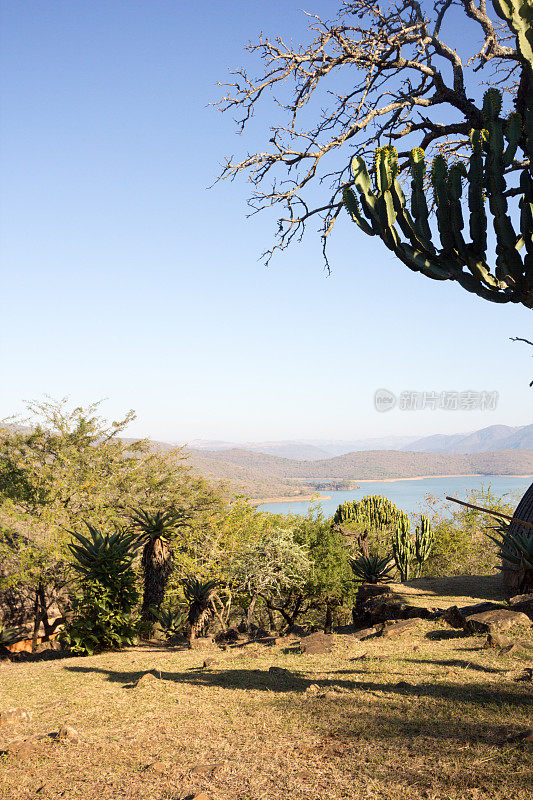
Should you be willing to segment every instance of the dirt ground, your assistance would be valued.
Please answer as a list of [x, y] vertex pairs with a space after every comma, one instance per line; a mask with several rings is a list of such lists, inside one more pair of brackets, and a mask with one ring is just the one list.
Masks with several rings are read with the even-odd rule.
[[[29, 710], [32, 719], [0, 726], [0, 799], [11, 800], [70, 798], [84, 800], [182, 800], [203, 792], [211, 800], [374, 800], [530, 800], [533, 793], [533, 745], [519, 738], [533, 724], [533, 682], [516, 679], [533, 660], [533, 633], [519, 628], [511, 635], [520, 646], [512, 652], [483, 648], [484, 636], [466, 636], [440, 622], [420, 621], [417, 629], [395, 639], [377, 638], [359, 642], [349, 635], [334, 635], [334, 652], [322, 655], [301, 655], [295, 638], [274, 644], [247, 643], [223, 650], [192, 651], [162, 646], [144, 646], [88, 658], [68, 658], [34, 663], [0, 664], [0, 711], [17, 706]], [[74, 727], [80, 738], [57, 740], [53, 735], [65, 724]], [[438, 595], [418, 580], [417, 591], [433, 592], [434, 605], [441, 605], [451, 594]], [[16, 743], [29, 739], [29, 745], [18, 752]], [[216, 659], [208, 669], [202, 667], [205, 658]], [[286, 672], [270, 672], [270, 667], [282, 667]], [[136, 683], [149, 670], [151, 675]]]

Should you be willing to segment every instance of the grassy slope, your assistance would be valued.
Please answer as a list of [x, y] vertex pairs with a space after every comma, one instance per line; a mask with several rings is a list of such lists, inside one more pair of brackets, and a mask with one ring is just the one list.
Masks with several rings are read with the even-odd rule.
[[[200, 668], [206, 653], [156, 648], [137, 648], [121, 653], [30, 664], [3, 664], [0, 668], [0, 709], [21, 705], [33, 711], [32, 722], [0, 727], [0, 748], [16, 738], [53, 732], [63, 721], [74, 726], [83, 738], [81, 744], [44, 741], [30, 761], [18, 762], [8, 755], [0, 767], [0, 797], [4, 800], [68, 797], [83, 800], [171, 800], [204, 790], [212, 800], [364, 800], [524, 800], [531, 797], [532, 773], [531, 744], [507, 744], [506, 737], [531, 725], [532, 684], [513, 681], [505, 672], [523, 666], [526, 656], [481, 649], [482, 637], [461, 637], [441, 624], [420, 622], [420, 633], [397, 640], [375, 640], [359, 643], [347, 636], [337, 636], [333, 655], [302, 656], [293, 647], [249, 645], [215, 653], [218, 663], [210, 672]], [[309, 697], [304, 690], [312, 683], [344, 690], [330, 698]], [[161, 677], [140, 688], [131, 688], [134, 681], [148, 669]], [[287, 679], [274, 676], [267, 671], [272, 664], [291, 670]], [[531, 632], [521, 637], [533, 644]]]
[[427, 475], [482, 474], [533, 474], [533, 451], [518, 450], [500, 451], [462, 455], [454, 455], [397, 451], [363, 451], [316, 461], [300, 461], [238, 449], [229, 450], [192, 452], [192, 459], [202, 457], [204, 465], [208, 462], [221, 462], [230, 474], [234, 466], [242, 467], [280, 480], [342, 478], [358, 480], [369, 479], [412, 477]]

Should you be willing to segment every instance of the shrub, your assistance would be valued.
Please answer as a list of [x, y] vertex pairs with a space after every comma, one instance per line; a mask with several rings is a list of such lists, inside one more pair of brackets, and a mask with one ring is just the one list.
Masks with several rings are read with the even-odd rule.
[[[431, 577], [467, 574], [491, 574], [497, 569], [496, 556], [493, 546], [485, 535], [493, 532], [494, 520], [487, 514], [453, 504], [441, 504], [436, 508], [437, 501], [433, 498], [428, 498], [428, 504], [435, 508], [431, 521], [434, 538], [433, 546], [424, 570], [425, 576]], [[513, 497], [496, 497], [489, 487], [471, 493], [467, 498], [468, 502], [511, 515], [514, 510]]]
[[72, 602], [73, 617], [61, 634], [61, 642], [76, 654], [91, 655], [102, 650], [121, 648], [135, 643], [138, 623], [133, 611], [138, 602], [137, 578], [133, 566], [137, 536], [117, 528], [113, 533], [103, 533], [86, 522], [89, 533], [88, 538], [76, 533], [72, 534], [77, 543], [68, 545], [76, 561], [71, 565], [78, 576], [79, 588]]

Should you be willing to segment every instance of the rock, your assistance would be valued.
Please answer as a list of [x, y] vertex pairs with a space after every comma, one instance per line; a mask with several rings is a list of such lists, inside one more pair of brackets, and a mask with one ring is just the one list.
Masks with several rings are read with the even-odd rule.
[[452, 627], [457, 629], [464, 628], [465, 622], [465, 617], [457, 606], [451, 606], [450, 608], [446, 609], [442, 615], [442, 618]]
[[275, 666], [271, 666], [269, 669], [269, 674], [280, 677], [292, 677], [292, 673], [287, 669]]
[[146, 765], [145, 769], [147, 770], [149, 769], [158, 774], [165, 774], [168, 770], [168, 766], [165, 762], [161, 761], [156, 761]]
[[27, 761], [39, 750], [39, 744], [37, 738], [30, 738], [23, 740], [18, 740], [13, 742], [8, 745], [5, 752], [11, 757], [23, 761]]
[[507, 609], [496, 609], [470, 615], [465, 618], [465, 630], [469, 633], [493, 633], [516, 626], [532, 627], [531, 620], [523, 613]]
[[192, 640], [189, 644], [190, 649], [196, 650], [205, 649], [212, 649], [215, 645], [215, 641], [213, 637], [200, 637]]
[[510, 639], [501, 635], [497, 632], [493, 632], [488, 634], [487, 638], [484, 643], [483, 648], [487, 649], [490, 648], [506, 648], [513, 644]]
[[377, 627], [367, 627], [369, 628], [364, 628], [352, 634], [353, 638], [359, 641], [365, 640], [377, 635], [378, 631]]
[[203, 665], [203, 669], [210, 669], [214, 667], [218, 664], [217, 660], [213, 658], [208, 658], [204, 660]]
[[525, 667], [519, 674], [515, 675], [514, 680], [518, 682], [533, 682], [533, 668]]
[[240, 637], [239, 631], [234, 627], [229, 627], [226, 631], [222, 631], [217, 634], [215, 638], [217, 643], [232, 643], [238, 641]]
[[302, 653], [309, 654], [324, 654], [332, 652], [333, 648], [333, 641], [331, 635], [320, 632], [316, 632], [301, 638], [300, 643], [300, 649]]
[[20, 722], [31, 721], [31, 716], [30, 712], [22, 708], [12, 708], [0, 713], [0, 726], [8, 724], [12, 724]]
[[57, 734], [56, 738], [59, 740], [67, 740], [76, 743], [80, 743], [80, 738], [79, 734], [75, 728], [64, 723], [60, 728]]
[[533, 601], [533, 593], [527, 593], [525, 594], [515, 595], [509, 599], [509, 605], [514, 606], [521, 603], [528, 601]]
[[525, 594], [523, 595], [519, 595], [511, 598], [509, 602], [511, 606], [513, 611], [519, 611], [525, 614], [533, 621], [533, 594]]
[[217, 763], [199, 764], [192, 766], [189, 770], [191, 774], [202, 775], [209, 777], [216, 773], [224, 766], [224, 762], [215, 762]]
[[134, 686], [136, 688], [142, 688], [147, 686], [154, 685], [154, 682], [158, 680], [158, 677], [152, 672], [147, 672], [140, 676]]
[[401, 620], [385, 623], [382, 628], [380, 634], [381, 637], [390, 638], [410, 632], [417, 627], [417, 620], [406, 619], [408, 620]]
[[306, 695], [315, 696], [316, 696], [322, 691], [320, 686], [317, 684], [311, 684], [306, 690]]

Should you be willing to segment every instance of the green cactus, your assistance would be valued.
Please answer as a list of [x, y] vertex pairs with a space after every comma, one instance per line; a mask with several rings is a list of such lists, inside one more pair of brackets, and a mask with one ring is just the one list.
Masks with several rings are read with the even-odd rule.
[[[494, 302], [518, 302], [533, 309], [533, 177], [531, 164], [533, 160], [533, 5], [530, 0], [493, 0], [497, 12], [515, 34], [525, 71], [514, 112], [502, 119], [502, 93], [492, 86], [484, 95], [482, 127], [470, 131], [471, 153], [467, 163], [460, 161], [449, 166], [441, 154], [433, 160], [430, 176], [440, 245], [435, 244], [429, 223], [429, 212], [424, 183], [426, 168], [425, 153], [420, 147], [411, 151], [409, 165], [411, 180], [410, 208], [398, 179], [399, 170], [397, 153], [394, 147], [388, 146], [376, 148], [372, 181], [363, 158], [355, 157], [351, 163], [355, 193], [349, 186], [344, 191], [344, 203], [351, 217], [366, 234], [379, 236], [391, 251], [411, 269], [438, 280], [455, 280], [469, 291]], [[507, 191], [510, 187], [519, 196], [520, 216], [520, 234], [516, 232], [508, 212]], [[487, 200], [495, 235], [496, 262], [493, 270], [487, 262]], [[506, 170], [517, 165], [517, 152], [519, 148], [529, 160], [521, 168], [519, 189], [508, 186]], [[466, 186], [468, 199], [468, 228], [470, 241], [466, 241], [463, 196]]]
[[428, 518], [422, 515], [420, 519], [420, 526], [416, 526], [414, 541], [414, 551], [416, 562], [415, 577], [420, 577], [423, 565], [429, 557], [434, 543], [434, 535]]
[[409, 581], [411, 569], [414, 553], [414, 543], [410, 531], [410, 525], [409, 520], [406, 516], [398, 522], [392, 540], [392, 547], [394, 560], [397, 568], [400, 573], [401, 582]]

